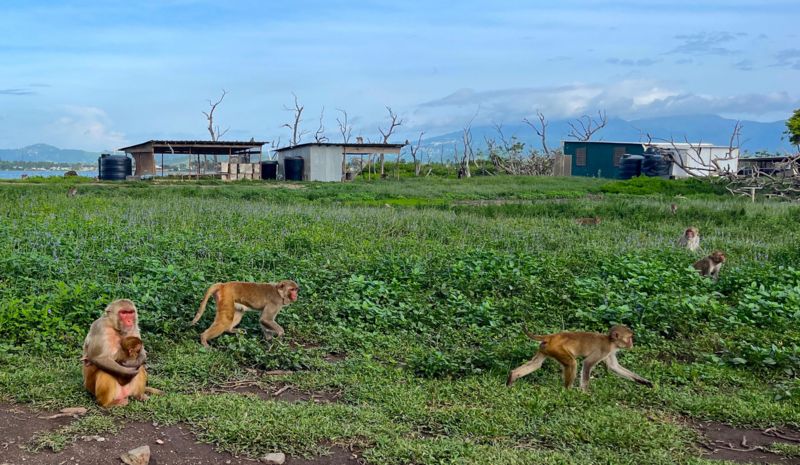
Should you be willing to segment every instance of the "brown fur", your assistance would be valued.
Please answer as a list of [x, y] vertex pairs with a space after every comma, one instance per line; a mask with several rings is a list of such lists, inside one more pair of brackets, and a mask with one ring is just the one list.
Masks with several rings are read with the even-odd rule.
[[673, 203], [670, 206], [670, 210], [672, 214], [672, 215], [676, 215], [678, 208], [677, 204]]
[[718, 279], [720, 270], [722, 265], [726, 260], [726, 255], [721, 251], [718, 250], [713, 252], [708, 256], [695, 262], [692, 266], [703, 276], [711, 276], [714, 280]]
[[210, 327], [200, 335], [200, 342], [208, 348], [208, 341], [217, 337], [224, 332], [237, 333], [236, 327], [240, 322], [245, 311], [251, 309], [261, 311], [260, 324], [266, 340], [275, 335], [280, 336], [284, 335], [284, 329], [274, 320], [282, 307], [296, 301], [299, 287], [294, 281], [284, 280], [277, 283], [261, 283], [239, 282], [216, 283], [208, 289], [193, 320], [192, 325], [196, 324], [201, 317], [211, 296], [215, 297], [217, 309], [214, 321]]
[[697, 251], [700, 245], [700, 241], [699, 230], [694, 227], [688, 227], [681, 236], [678, 241], [678, 246], [686, 248], [692, 252]]
[[71, 187], [67, 192], [67, 197], [73, 197], [77, 195], [77, 188], [75, 187]]
[[564, 388], [572, 388], [577, 372], [577, 357], [584, 357], [582, 373], [580, 385], [582, 389], [588, 390], [590, 375], [594, 366], [601, 361], [605, 362], [611, 371], [621, 376], [645, 385], [652, 386], [651, 382], [622, 367], [617, 361], [615, 353], [621, 348], [631, 348], [633, 344], [633, 332], [624, 325], [616, 325], [611, 327], [608, 334], [585, 332], [562, 332], [550, 335], [536, 335], [527, 333], [530, 338], [541, 342], [539, 349], [530, 361], [512, 370], [508, 376], [507, 385], [511, 386], [516, 380], [540, 368], [546, 358], [553, 358], [563, 366]]
[[142, 400], [146, 399], [147, 372], [143, 365], [146, 358], [146, 351], [141, 347], [135, 360], [127, 367], [119, 364], [118, 359], [127, 357], [128, 353], [123, 350], [122, 342], [129, 337], [140, 338], [140, 331], [138, 325], [138, 313], [134, 304], [130, 300], [122, 299], [113, 302], [106, 307], [104, 316], [94, 321], [84, 342], [83, 355], [83, 375], [85, 388], [96, 397], [98, 403], [104, 408], [116, 405], [127, 405], [129, 396]]
[[601, 219], [598, 215], [593, 217], [583, 218], [579, 218], [576, 220], [577, 224], [582, 225], [598, 225], [601, 223]]
[[128, 336], [121, 339], [121, 347], [122, 351], [119, 352], [115, 360], [123, 366], [128, 367], [137, 367], [138, 359], [140, 353], [143, 348], [143, 344], [140, 338], [133, 336]]

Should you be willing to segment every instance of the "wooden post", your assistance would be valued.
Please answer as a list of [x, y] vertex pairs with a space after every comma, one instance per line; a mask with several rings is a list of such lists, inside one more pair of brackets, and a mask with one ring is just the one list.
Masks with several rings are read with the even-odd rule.
[[162, 151], [161, 156], [161, 176], [163, 179], [164, 175], [164, 154]]

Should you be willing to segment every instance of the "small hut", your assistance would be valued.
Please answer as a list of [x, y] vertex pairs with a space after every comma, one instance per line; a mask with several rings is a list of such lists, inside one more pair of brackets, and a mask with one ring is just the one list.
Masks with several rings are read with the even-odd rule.
[[279, 168], [280, 173], [285, 173], [285, 159], [290, 158], [302, 158], [303, 162], [302, 181], [317, 181], [336, 182], [345, 180], [347, 171], [348, 156], [359, 156], [377, 154], [392, 155], [399, 156], [401, 150], [405, 144], [374, 143], [356, 143], [352, 144], [334, 143], [306, 143], [277, 149]]

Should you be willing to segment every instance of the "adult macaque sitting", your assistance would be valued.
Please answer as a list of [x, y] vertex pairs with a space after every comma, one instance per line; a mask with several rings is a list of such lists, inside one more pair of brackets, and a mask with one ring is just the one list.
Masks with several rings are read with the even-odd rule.
[[145, 401], [147, 374], [144, 364], [146, 357], [146, 351], [142, 346], [135, 360], [126, 362], [125, 367], [116, 360], [124, 360], [128, 354], [123, 347], [123, 339], [131, 337], [140, 338], [137, 309], [131, 300], [121, 299], [113, 302], [106, 307], [104, 315], [93, 322], [86, 337], [83, 348], [83, 378], [85, 388], [96, 397], [98, 403], [104, 408], [117, 405], [127, 405], [129, 396]]

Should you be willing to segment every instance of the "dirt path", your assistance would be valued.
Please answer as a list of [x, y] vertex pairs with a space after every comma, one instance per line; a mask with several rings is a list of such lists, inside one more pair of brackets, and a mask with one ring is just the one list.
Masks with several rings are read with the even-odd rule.
[[[699, 422], [694, 425], [708, 440], [702, 446], [710, 451], [706, 458], [731, 461], [741, 463], [800, 465], [800, 457], [788, 457], [764, 450], [774, 443], [794, 444], [800, 446], [800, 442], [791, 441], [764, 434], [764, 430], [736, 428], [717, 422]], [[791, 430], [787, 428], [779, 429], [789, 436], [800, 439], [800, 432]]]
[[[212, 445], [198, 443], [185, 425], [164, 426], [141, 422], [127, 422], [117, 433], [79, 438], [57, 453], [47, 450], [36, 453], [25, 450], [25, 446], [37, 433], [53, 431], [74, 421], [72, 417], [49, 419], [38, 418], [55, 412], [36, 412], [20, 405], [0, 403], [0, 465], [40, 464], [45, 465], [72, 465], [119, 464], [121, 454], [139, 446], [148, 445], [151, 451], [150, 465], [253, 465], [261, 462], [216, 451]], [[330, 455], [317, 457], [311, 460], [287, 457], [285, 465], [357, 465], [362, 463], [348, 451], [335, 446]]]

